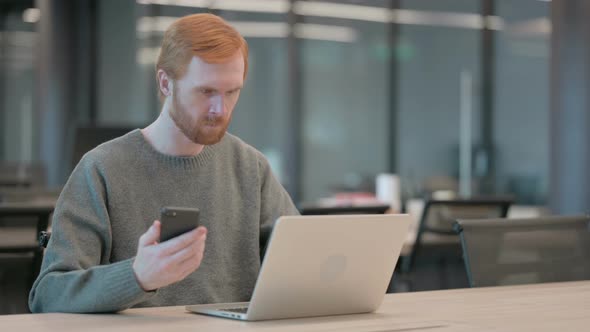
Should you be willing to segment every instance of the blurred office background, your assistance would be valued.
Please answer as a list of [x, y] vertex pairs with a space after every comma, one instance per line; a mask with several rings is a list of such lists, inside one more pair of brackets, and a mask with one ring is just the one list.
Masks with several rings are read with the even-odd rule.
[[59, 191], [81, 154], [92, 141], [149, 124], [159, 114], [154, 67], [164, 30], [179, 16], [208, 11], [222, 16], [242, 33], [250, 45], [250, 68], [247, 80], [229, 130], [262, 151], [297, 204], [316, 203], [340, 193], [375, 193], [375, 177], [383, 172], [399, 176], [402, 203], [439, 192], [478, 196], [510, 197], [515, 205], [562, 213], [588, 213], [590, 193], [590, 6], [586, 0], [357, 0], [0, 0], [0, 186], [6, 188], [44, 188]]
[[469, 143], [472, 162], [471, 182], [472, 194], [511, 194], [522, 204], [547, 204], [549, 197], [550, 151], [550, 102], [551, 2], [535, 0], [391, 0], [294, 1], [284, 0], [213, 1], [165, 0], [111, 0], [49, 1], [4, 0], [0, 2], [1, 55], [0, 98], [0, 158], [1, 162], [41, 165], [47, 186], [62, 186], [76, 161], [75, 146], [77, 128], [90, 126], [135, 128], [145, 126], [159, 114], [153, 67], [163, 33], [175, 18], [192, 13], [209, 12], [219, 14], [238, 28], [249, 42], [251, 69], [230, 130], [262, 151], [297, 202], [312, 202], [342, 190], [371, 191], [377, 173], [394, 173], [400, 175], [404, 197], [418, 196], [433, 189], [458, 190], [461, 137]]

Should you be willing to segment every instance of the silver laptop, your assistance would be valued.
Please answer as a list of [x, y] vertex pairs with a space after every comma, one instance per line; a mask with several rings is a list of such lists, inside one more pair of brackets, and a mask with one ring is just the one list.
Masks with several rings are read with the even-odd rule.
[[279, 218], [274, 227], [260, 272], [250, 302], [197, 305], [186, 306], [186, 309], [191, 312], [249, 321], [374, 312], [380, 305], [385, 294], [409, 228], [410, 220], [409, 215], [328, 215], [326, 216], [288, 216]]

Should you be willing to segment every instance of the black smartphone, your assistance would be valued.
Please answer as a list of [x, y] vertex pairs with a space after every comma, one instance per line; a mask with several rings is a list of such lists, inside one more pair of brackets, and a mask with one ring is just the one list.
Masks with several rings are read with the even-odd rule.
[[195, 208], [167, 207], [163, 207], [161, 210], [160, 220], [161, 226], [160, 242], [163, 242], [189, 231], [193, 230], [198, 227], [199, 209]]

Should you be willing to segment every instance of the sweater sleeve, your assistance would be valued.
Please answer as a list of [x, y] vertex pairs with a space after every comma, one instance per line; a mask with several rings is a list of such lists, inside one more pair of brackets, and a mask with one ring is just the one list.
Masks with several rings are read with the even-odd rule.
[[105, 179], [96, 162], [86, 155], [73, 172], [65, 186], [58, 200], [52, 222], [52, 234], [45, 253], [40, 273], [29, 294], [29, 306], [32, 312], [114, 312], [126, 309], [153, 296], [154, 292], [145, 292], [139, 285], [132, 268], [133, 258], [110, 264], [112, 236], [108, 211]]
[[259, 171], [261, 187], [261, 218], [260, 222], [262, 228], [269, 229], [271, 228], [278, 217], [286, 215], [299, 215], [298, 211], [287, 192], [275, 176], [272, 171], [268, 162], [264, 156], [260, 153], [259, 156]]

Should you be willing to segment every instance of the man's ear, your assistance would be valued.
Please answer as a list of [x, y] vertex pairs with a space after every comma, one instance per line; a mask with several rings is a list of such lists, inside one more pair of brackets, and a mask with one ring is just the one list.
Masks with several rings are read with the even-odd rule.
[[173, 81], [164, 70], [160, 69], [159, 69], [157, 73], [159, 88], [160, 93], [164, 96], [164, 98], [172, 95], [173, 87]]

